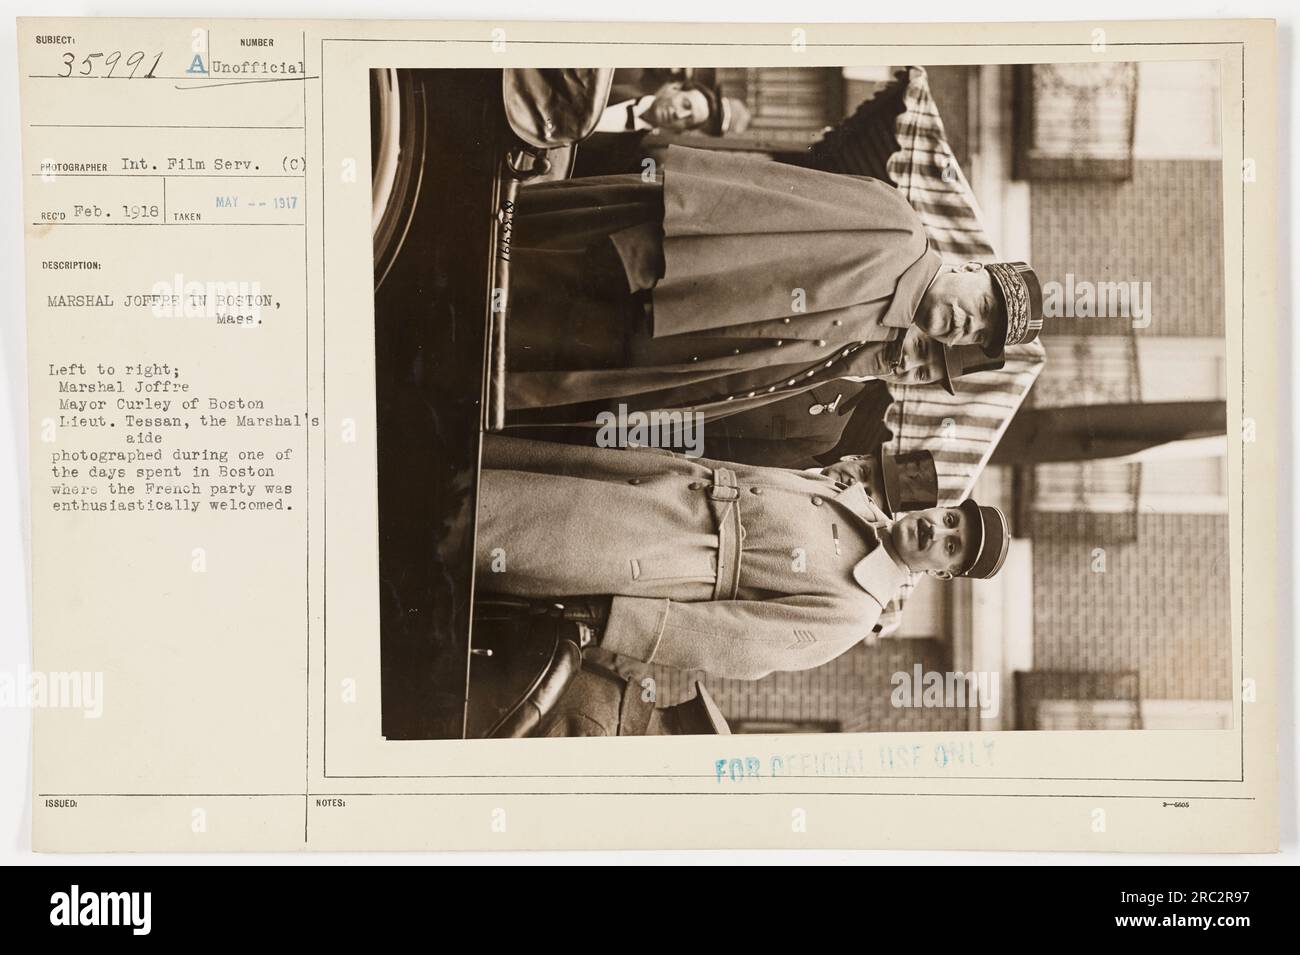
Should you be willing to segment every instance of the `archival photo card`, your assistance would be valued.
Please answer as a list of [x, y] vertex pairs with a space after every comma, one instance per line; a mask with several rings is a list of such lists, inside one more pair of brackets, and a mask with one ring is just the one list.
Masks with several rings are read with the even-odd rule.
[[304, 21], [22, 20], [21, 37], [35, 627], [33, 667], [13, 684], [34, 706], [34, 845], [41, 849], [347, 849], [787, 846], [1262, 851], [1277, 847], [1277, 366], [1273, 24], [1253, 21], [891, 26]]

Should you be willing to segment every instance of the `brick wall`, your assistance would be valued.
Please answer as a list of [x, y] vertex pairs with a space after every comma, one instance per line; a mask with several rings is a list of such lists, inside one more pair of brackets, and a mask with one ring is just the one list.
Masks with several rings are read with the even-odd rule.
[[[1137, 670], [1143, 699], [1232, 699], [1231, 638], [1227, 517], [1219, 515], [1142, 513], [1138, 518], [1138, 541], [1132, 544], [1106, 546], [1106, 572], [1097, 574], [1091, 568], [1094, 543], [1048, 530], [1034, 541], [1034, 666], [1042, 670]], [[1054, 515], [1042, 514], [1038, 517], [1049, 523]], [[1072, 515], [1056, 515], [1064, 523]]]
[[[1034, 657], [1036, 670], [1138, 671], [1145, 699], [1232, 699], [1231, 638], [1226, 516], [1148, 513], [1140, 515], [1138, 542], [1106, 547], [1106, 573], [1092, 571], [1092, 543], [1050, 531], [1034, 541]], [[890, 702], [891, 676], [920, 663], [925, 671], [951, 669], [948, 643], [938, 639], [887, 639], [872, 647], [861, 645], [821, 668], [795, 673], [779, 673], [759, 681], [722, 680], [664, 668], [653, 669], [662, 702], [669, 705], [688, 696], [693, 678], [702, 678], [729, 720], [838, 721], [843, 732], [954, 731], [968, 727], [970, 710], [894, 708]]]
[[[1077, 282], [1151, 282], [1152, 325], [1139, 334], [1175, 336], [1224, 336], [1221, 162], [1198, 160], [1140, 160], [1135, 162], [1133, 179], [1125, 183], [1078, 181], [1034, 181], [1031, 185], [1031, 263], [1043, 282], [1065, 283], [1070, 272]], [[1128, 319], [1078, 319], [1062, 318], [1054, 329], [1050, 320], [1045, 333], [1118, 334], [1126, 332]]]
[[[1230, 699], [1232, 695], [1227, 517], [1212, 515], [1140, 513], [1137, 517], [1137, 541], [1128, 545], [1106, 545], [1106, 573], [1091, 570], [1093, 542], [1069, 532], [1073, 514], [1035, 513], [1034, 556], [1034, 662], [1039, 670], [1137, 670], [1144, 699]], [[1136, 161], [1133, 180], [1122, 184], [1083, 181], [1031, 183], [1032, 263], [1043, 281], [1064, 283], [1067, 272], [1077, 280], [1151, 282], [1152, 325], [1133, 332], [1127, 319], [1050, 319], [1044, 334], [1109, 335], [1125, 334], [1218, 337], [1224, 336], [1221, 164], [1211, 160]]]
[[894, 708], [890, 702], [893, 673], [911, 670], [919, 662], [925, 671], [947, 671], [950, 667], [947, 643], [929, 639], [884, 639], [875, 646], [860, 645], [820, 668], [792, 673], [778, 673], [758, 681], [725, 680], [658, 667], [654, 673], [663, 703], [674, 703], [689, 695], [692, 678], [701, 678], [729, 721], [748, 719], [819, 721], [837, 721], [845, 732], [904, 731], [947, 731], [967, 728], [971, 709], [961, 708]]

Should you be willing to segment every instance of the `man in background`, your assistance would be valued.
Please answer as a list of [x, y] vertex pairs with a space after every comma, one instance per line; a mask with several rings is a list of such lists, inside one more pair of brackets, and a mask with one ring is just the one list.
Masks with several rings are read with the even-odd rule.
[[683, 132], [691, 129], [714, 137], [743, 132], [749, 126], [750, 114], [743, 101], [724, 96], [721, 90], [686, 79], [671, 79], [648, 92], [636, 86], [615, 84], [594, 133], [577, 147], [573, 177], [585, 177], [642, 173], [649, 152], [645, 140], [652, 133], [658, 131]]

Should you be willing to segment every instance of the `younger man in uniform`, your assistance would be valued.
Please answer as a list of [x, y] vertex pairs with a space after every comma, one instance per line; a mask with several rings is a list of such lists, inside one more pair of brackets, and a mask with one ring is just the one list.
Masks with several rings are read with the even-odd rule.
[[649, 449], [600, 449], [489, 435], [485, 437], [480, 485], [475, 586], [481, 592], [540, 598], [580, 598], [595, 595], [601, 648], [635, 659], [737, 679], [758, 679], [774, 671], [809, 669], [824, 664], [863, 640], [909, 573], [990, 578], [1003, 566], [1009, 544], [1009, 529], [1002, 511], [973, 503], [906, 513], [894, 520], [870, 499], [864, 480], [847, 483], [830, 475], [688, 458]]

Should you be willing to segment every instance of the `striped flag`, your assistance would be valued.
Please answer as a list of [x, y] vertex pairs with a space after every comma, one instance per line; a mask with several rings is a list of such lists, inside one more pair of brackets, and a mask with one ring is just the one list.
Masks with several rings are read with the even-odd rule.
[[[938, 473], [940, 504], [951, 505], [966, 499], [1004, 432], [1044, 366], [1046, 352], [1040, 340], [1008, 348], [1003, 370], [973, 374], [955, 382], [955, 397], [931, 386], [890, 385], [894, 400], [884, 419], [894, 437], [888, 448], [894, 452], [929, 450], [934, 456]], [[900, 148], [890, 157], [886, 168], [894, 182], [920, 216], [934, 246], [948, 262], [995, 261], [997, 257], [982, 226], [978, 203], [952, 152], [923, 68], [911, 67], [902, 112], [896, 119], [896, 135]], [[900, 606], [919, 578], [914, 576], [882, 618], [882, 634], [896, 627]]]

